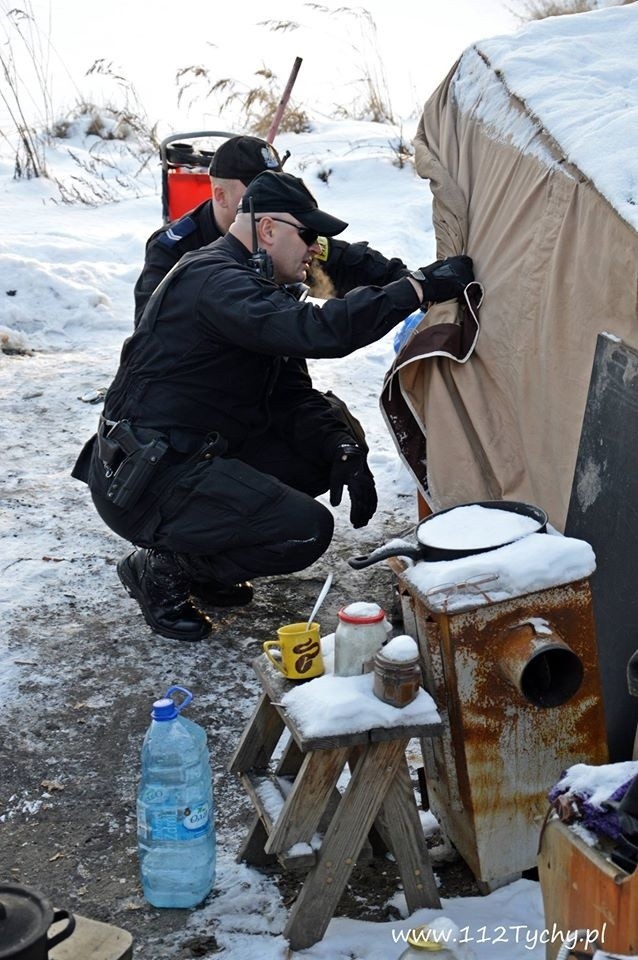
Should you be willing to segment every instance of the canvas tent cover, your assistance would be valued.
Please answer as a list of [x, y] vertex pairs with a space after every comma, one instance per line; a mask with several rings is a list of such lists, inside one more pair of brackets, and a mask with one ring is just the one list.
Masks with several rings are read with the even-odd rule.
[[414, 144], [417, 173], [430, 181], [438, 257], [469, 252], [485, 291], [475, 348], [465, 357], [476, 328], [470, 314], [453, 303], [432, 306], [399, 354], [385, 378], [381, 406], [397, 447], [433, 510], [472, 500], [512, 498], [542, 505], [558, 530], [564, 527], [598, 333], [607, 332], [638, 348], [637, 296], [638, 246], [638, 3], [534, 22], [513, 35], [482, 41], [467, 50], [426, 104]]

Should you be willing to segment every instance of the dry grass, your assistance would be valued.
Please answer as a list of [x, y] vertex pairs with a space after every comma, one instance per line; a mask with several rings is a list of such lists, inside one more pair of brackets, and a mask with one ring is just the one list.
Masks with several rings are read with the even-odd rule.
[[319, 3], [312, 2], [303, 4], [311, 10], [328, 17], [338, 17], [348, 22], [347, 28], [349, 35], [359, 37], [358, 43], [352, 43], [353, 61], [360, 75], [353, 86], [353, 96], [350, 103], [336, 105], [336, 115], [347, 119], [364, 120], [382, 123], [395, 123], [389, 91], [382, 60], [378, 47], [376, 22], [368, 10], [362, 7], [341, 6], [333, 10]]
[[[511, 6], [507, 8], [522, 22], [527, 22], [533, 20], [539, 20], [551, 17], [592, 11], [598, 7], [596, 0], [520, 0], [517, 7]], [[617, 0], [610, 5], [626, 5], [637, 0]]]
[[411, 142], [404, 140], [403, 129], [401, 126], [399, 137], [395, 140], [388, 143], [394, 155], [393, 164], [402, 170], [414, 157], [414, 151]]
[[4, 0], [0, 1], [4, 41], [0, 46], [0, 100], [4, 105], [17, 138], [17, 146], [15, 156], [15, 178], [26, 178], [46, 176], [46, 167], [44, 141], [27, 117], [35, 112], [38, 128], [47, 129], [51, 119], [52, 107], [49, 93], [50, 83], [48, 56], [29, 0], [24, 3], [24, 9], [11, 8]]
[[[85, 135], [103, 141], [120, 141], [137, 150], [142, 164], [159, 148], [156, 126], [151, 126], [134, 86], [111, 61], [101, 57], [93, 63], [86, 75], [106, 78], [114, 89], [112, 101], [99, 104], [87, 100], [79, 92], [75, 106], [64, 115], [55, 115], [50, 93], [53, 88], [50, 65], [53, 50], [47, 30], [40, 30], [33, 12], [32, 0], [21, 0], [21, 10], [10, 6], [11, 0], [0, 0], [0, 99], [11, 121], [0, 134], [15, 150], [15, 178], [47, 176], [46, 151], [51, 141]], [[205, 66], [192, 65], [178, 69], [176, 77], [178, 106], [202, 108], [208, 97], [214, 101], [215, 113], [233, 113], [237, 118], [237, 125], [259, 136], [267, 135], [280, 103], [285, 84], [270, 67], [264, 64], [254, 74], [254, 82], [246, 84], [232, 79], [214, 77]], [[344, 35], [358, 38], [351, 44], [351, 61], [359, 69], [359, 77], [343, 92], [352, 94], [350, 101], [335, 105], [332, 116], [385, 123], [394, 121], [387, 85], [377, 44], [376, 25], [367, 9], [343, 6], [332, 10], [318, 3], [301, 4], [314, 18], [311, 28], [318, 37], [323, 33], [318, 19], [338, 17], [345, 21]], [[283, 133], [301, 133], [311, 129], [310, 117], [303, 105], [291, 98], [280, 122], [279, 131]], [[258, 24], [271, 32], [280, 33], [300, 29], [303, 25], [295, 21], [270, 19]], [[411, 154], [401, 135], [397, 144], [390, 143], [397, 165], [402, 166]], [[91, 162], [109, 165], [108, 154], [95, 144], [90, 148]], [[74, 156], [78, 165], [85, 162]]]
[[[228, 77], [220, 78], [213, 76], [206, 67], [199, 64], [181, 67], [176, 73], [177, 103], [190, 108], [209, 99], [213, 101], [214, 112], [223, 115], [225, 111], [239, 111], [239, 121], [246, 130], [262, 136], [268, 131], [280, 101], [284, 85], [270, 67], [264, 64], [254, 74], [256, 81], [252, 84], [244, 84]], [[352, 94], [350, 101], [335, 105], [332, 116], [346, 119], [365, 120], [382, 123], [395, 122], [382, 61], [378, 48], [376, 24], [369, 11], [361, 7], [353, 8], [345, 6], [334, 9], [310, 1], [301, 5], [320, 18], [339, 18], [345, 21], [344, 34], [360, 38], [351, 45], [352, 61], [360, 76], [347, 88]], [[310, 120], [306, 109], [292, 99], [288, 103], [279, 128], [281, 132], [301, 133], [310, 129]], [[256, 24], [272, 33], [290, 33], [303, 28], [312, 29], [298, 21], [269, 19]]]
[[[200, 65], [192, 65], [178, 69], [176, 80], [178, 88], [177, 103], [192, 107], [197, 100], [211, 98], [216, 101], [217, 111], [221, 114], [229, 110], [239, 114], [239, 123], [246, 130], [258, 136], [264, 136], [269, 129], [280, 101], [283, 86], [274, 72], [264, 65], [255, 72], [256, 82], [250, 86], [229, 78], [212, 79], [208, 69]], [[291, 99], [281, 120], [279, 132], [301, 133], [310, 130], [310, 119], [305, 109]]]
[[91, 104], [80, 97], [68, 116], [55, 119], [50, 93], [52, 86], [49, 60], [50, 40], [39, 28], [29, 0], [23, 0], [24, 9], [9, 8], [6, 0], [0, 0], [4, 41], [0, 46], [0, 100], [5, 106], [10, 122], [10, 128], [0, 133], [15, 151], [14, 178], [49, 177], [46, 161], [46, 149], [51, 140], [69, 138], [80, 128], [85, 135], [93, 135], [103, 140], [134, 141], [142, 164], [146, 164], [151, 153], [155, 154], [159, 145], [155, 127], [150, 126], [134, 86], [116, 70], [112, 63], [103, 59], [96, 60], [86, 74], [99, 74], [113, 81], [123, 106]]

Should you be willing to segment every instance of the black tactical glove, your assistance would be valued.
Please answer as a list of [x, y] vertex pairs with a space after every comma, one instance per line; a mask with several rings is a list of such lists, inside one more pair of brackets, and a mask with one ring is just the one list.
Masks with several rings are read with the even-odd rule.
[[414, 271], [409, 275], [419, 282], [423, 289], [423, 298], [422, 303], [433, 302], [441, 302], [461, 296], [466, 286], [474, 280], [472, 258], [462, 255], [440, 260]]
[[367, 465], [364, 451], [356, 443], [342, 444], [337, 448], [330, 475], [330, 502], [332, 506], [337, 506], [341, 503], [344, 485], [347, 486], [351, 502], [350, 521], [355, 528], [364, 527], [375, 513], [377, 506], [377, 497], [374, 479]]

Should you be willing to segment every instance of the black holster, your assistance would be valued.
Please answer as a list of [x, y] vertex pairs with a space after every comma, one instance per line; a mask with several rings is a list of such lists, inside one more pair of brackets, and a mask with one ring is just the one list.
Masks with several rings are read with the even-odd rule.
[[129, 421], [125, 420], [118, 421], [113, 424], [101, 418], [97, 441], [98, 445], [98, 454], [108, 470], [114, 471], [106, 493], [107, 498], [116, 506], [123, 509], [129, 509], [133, 507], [147, 487], [156, 468], [169, 449], [168, 442], [160, 435], [150, 436], [146, 442], [141, 442], [135, 434]]

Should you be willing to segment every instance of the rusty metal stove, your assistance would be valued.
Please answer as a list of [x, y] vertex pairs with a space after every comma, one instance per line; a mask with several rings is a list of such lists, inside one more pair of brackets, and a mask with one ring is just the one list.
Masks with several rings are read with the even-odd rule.
[[398, 577], [406, 632], [418, 638], [422, 658], [425, 685], [433, 697], [445, 725], [442, 737], [422, 743], [430, 804], [448, 836], [475, 875], [489, 889], [536, 865], [540, 830], [548, 808], [547, 793], [565, 768], [577, 762], [596, 764], [608, 761], [590, 588], [588, 578], [497, 602], [490, 601], [490, 584], [479, 577], [460, 588], [477, 597], [460, 610], [446, 611], [445, 590], [427, 595], [405, 578], [410, 569], [398, 557], [388, 562]]

